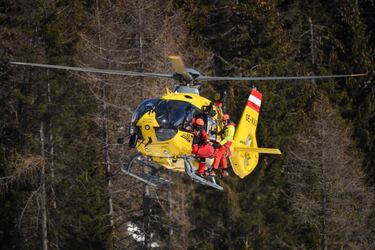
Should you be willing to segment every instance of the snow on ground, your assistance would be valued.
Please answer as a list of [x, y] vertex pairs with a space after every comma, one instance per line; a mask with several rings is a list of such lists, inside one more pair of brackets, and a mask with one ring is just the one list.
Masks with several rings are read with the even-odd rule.
[[[127, 225], [127, 229], [128, 233], [132, 236], [135, 241], [140, 242], [144, 242], [145, 240], [145, 236], [141, 229], [135, 224], [131, 222], [128, 222]], [[153, 242], [150, 244], [151, 248], [155, 248], [159, 247], [159, 244], [157, 242]]]

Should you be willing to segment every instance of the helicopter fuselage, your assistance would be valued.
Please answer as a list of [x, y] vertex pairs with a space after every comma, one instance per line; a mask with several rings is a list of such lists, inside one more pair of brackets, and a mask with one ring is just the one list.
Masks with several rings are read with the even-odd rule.
[[[150, 99], [146, 100], [140, 104], [134, 113], [132, 118], [130, 146], [134, 147], [144, 156], [148, 159], [166, 168], [177, 171], [186, 171], [185, 161], [189, 157], [192, 167], [197, 168], [198, 160], [192, 154], [192, 145], [194, 137], [192, 127], [192, 119], [195, 117], [202, 117], [205, 121], [205, 128], [211, 140], [218, 142], [222, 141], [221, 135], [223, 130], [222, 120], [223, 114], [221, 108], [215, 105], [208, 99], [201, 96], [197, 93], [186, 93], [176, 92], [172, 93], [167, 90], [167, 94], [158, 99]], [[252, 172], [258, 164], [259, 157], [259, 153], [272, 154], [281, 154], [278, 149], [268, 148], [258, 148], [256, 137], [256, 133], [262, 96], [262, 94], [254, 88], [250, 91], [250, 95], [236, 129], [235, 134], [230, 147], [230, 153], [229, 158], [233, 172], [241, 178], [243, 178]], [[211, 165], [213, 158], [208, 158], [205, 162]]]
[[203, 114], [204, 107], [211, 107], [215, 114], [214, 116], [206, 115], [206, 129], [210, 131], [214, 130], [219, 132], [221, 127], [218, 123], [217, 118], [220, 112], [216, 106], [211, 104], [210, 100], [194, 93], [171, 93], [169, 92], [160, 99], [150, 99], [143, 102], [136, 110], [132, 120], [133, 125], [138, 135], [135, 146], [138, 151], [152, 160], [169, 169], [180, 171], [184, 171], [183, 157], [191, 155], [193, 139], [193, 135], [191, 131], [192, 126], [191, 121], [194, 116]]

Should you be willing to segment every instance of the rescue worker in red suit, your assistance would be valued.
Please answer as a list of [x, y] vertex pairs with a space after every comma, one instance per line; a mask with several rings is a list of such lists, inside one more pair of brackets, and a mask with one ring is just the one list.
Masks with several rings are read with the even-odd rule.
[[229, 121], [229, 116], [228, 114], [224, 114], [222, 119], [225, 125], [223, 129], [222, 138], [221, 142], [216, 142], [214, 146], [218, 150], [215, 152], [213, 166], [212, 164], [213, 169], [211, 172], [212, 175], [216, 175], [214, 171], [219, 169], [220, 165], [222, 169], [222, 176], [228, 176], [228, 172], [227, 170], [228, 166], [227, 161], [227, 157], [231, 155], [230, 148], [235, 132], [235, 125], [230, 119]]
[[213, 146], [209, 144], [209, 137], [204, 127], [204, 120], [201, 118], [194, 118], [192, 122], [193, 128], [194, 139], [193, 140], [192, 153], [196, 155], [199, 159], [199, 164], [197, 172], [198, 175], [203, 176], [204, 176], [206, 170], [206, 166], [205, 159], [208, 157], [212, 157], [214, 152], [214, 150]]

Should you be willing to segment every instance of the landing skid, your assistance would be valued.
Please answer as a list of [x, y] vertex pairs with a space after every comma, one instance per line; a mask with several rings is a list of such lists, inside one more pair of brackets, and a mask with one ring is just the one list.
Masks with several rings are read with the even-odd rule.
[[217, 184], [215, 179], [213, 176], [209, 176], [208, 179], [201, 177], [195, 173], [195, 170], [191, 163], [191, 162], [190, 158], [186, 157], [184, 157], [184, 161], [185, 171], [191, 179], [199, 183], [200, 184], [214, 188], [222, 191], [223, 189], [223, 187]]
[[[119, 161], [121, 169], [121, 171], [125, 174], [145, 183], [151, 186], [156, 187], [173, 183], [168, 180], [156, 175], [160, 171], [162, 167], [154, 162], [145, 157], [141, 154], [137, 154], [131, 158], [126, 166], [121, 160]], [[217, 184], [215, 178], [212, 176], [208, 176], [206, 179], [196, 174], [193, 166], [189, 157], [183, 157], [184, 165], [186, 174], [194, 181], [202, 185], [208, 186], [222, 191], [224, 188]], [[139, 173], [135, 173], [133, 168], [136, 163], [138, 163], [142, 166], [149, 168], [149, 173], [145, 173], [142, 171]]]
[[[161, 167], [153, 162], [146, 159], [140, 154], [136, 154], [136, 155], [132, 157], [126, 167], [120, 159], [120, 163], [121, 171], [125, 174], [130, 176], [151, 186], [155, 187], [165, 185], [172, 183], [172, 182], [159, 176], [156, 176], [156, 173], [160, 171]], [[132, 173], [132, 169], [136, 163], [140, 163], [143, 166], [148, 167], [151, 173], [141, 173], [137, 174], [133, 172]]]

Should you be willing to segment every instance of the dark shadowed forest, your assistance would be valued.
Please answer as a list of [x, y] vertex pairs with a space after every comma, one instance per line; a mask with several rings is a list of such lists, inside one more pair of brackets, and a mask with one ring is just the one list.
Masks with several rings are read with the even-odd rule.
[[[375, 84], [374, 80], [375, 58], [375, 2], [371, 0], [254, 0], [250, 1], [232, 0], [91, 0], [79, 1], [57, 0], [0, 0], [0, 249], [338, 249], [375, 249]], [[164, 187], [150, 187], [120, 172], [119, 159], [123, 159], [136, 152], [125, 144], [119, 144], [117, 139], [124, 134], [126, 142], [132, 112], [143, 99], [161, 97], [167, 87], [172, 89], [176, 82], [172, 80], [118, 76], [16, 66], [9, 63], [15, 61], [108, 69], [153, 72], [172, 72], [168, 55], [180, 55], [188, 67], [197, 69], [206, 75], [231, 76], [283, 76], [367, 73], [367, 76], [343, 79], [236, 82], [203, 82], [200, 94], [212, 99], [223, 86], [228, 90], [227, 111], [236, 123], [239, 119], [251, 88], [255, 86], [264, 94], [257, 132], [258, 143], [263, 146], [280, 148], [282, 156], [261, 156], [255, 171], [244, 179], [232, 175], [222, 180], [223, 192], [192, 182], [186, 175], [172, 172], [162, 173], [174, 183]]]

